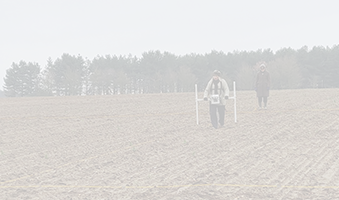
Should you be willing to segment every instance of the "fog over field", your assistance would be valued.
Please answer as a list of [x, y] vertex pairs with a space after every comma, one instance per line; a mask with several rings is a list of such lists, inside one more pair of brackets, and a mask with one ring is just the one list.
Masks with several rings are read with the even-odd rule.
[[338, 44], [339, 30], [336, 25], [339, 14], [336, 0], [314, 0], [302, 1], [288, 0], [280, 1], [258, 0], [254, 1], [250, 0], [229, 1], [221, 0], [208, 1], [204, 0], [169, 0], [165, 1], [145, 0], [102, 0], [94, 1], [72, 0], [46, 0], [15, 0], [11, 1], [1, 0], [0, 5], [0, 19], [7, 19], [1, 21], [0, 50], [0, 89], [2, 90], [7, 69], [11, 68], [12, 64], [22, 61], [36, 63], [42, 68], [47, 67], [49, 59], [54, 61], [65, 53], [91, 60], [98, 56], [114, 55], [119, 56], [126, 56], [131, 55], [140, 58], [143, 53], [150, 51], [165, 51], [180, 56], [192, 54], [205, 54], [214, 50], [229, 53], [236, 51], [255, 51], [269, 49], [275, 52], [283, 48], [300, 49], [306, 45], [310, 49], [317, 46], [332, 47]]
[[[0, 0], [0, 143], [0, 200], [43, 199], [112, 199], [197, 200], [201, 199], [240, 200], [339, 199], [339, 83], [338, 2], [333, 0], [284, 1], [250, 0], [229, 1], [223, 0], [169, 0], [165, 1], [147, 0], [100, 0], [94, 1], [72, 0]], [[225, 101], [225, 124], [211, 123], [209, 105], [212, 96], [202, 94], [209, 82], [216, 101]], [[265, 101], [269, 90], [268, 104], [259, 109], [257, 95]], [[227, 83], [230, 89], [230, 97], [224, 94]], [[212, 85], [212, 76], [220, 77]], [[233, 88], [235, 82], [237, 91], [235, 99]]]
[[339, 198], [339, 136], [339, 126], [337, 122], [339, 115], [339, 89], [301, 89], [299, 90], [275, 90], [271, 91], [267, 110], [257, 110], [257, 101], [254, 91], [237, 91], [237, 124], [233, 119], [233, 100], [227, 100], [225, 127], [215, 130], [210, 123], [207, 102], [199, 101], [199, 125], [196, 124], [195, 93], [181, 93], [90, 96], [46, 97], [0, 98], [0, 199], [335, 199]]

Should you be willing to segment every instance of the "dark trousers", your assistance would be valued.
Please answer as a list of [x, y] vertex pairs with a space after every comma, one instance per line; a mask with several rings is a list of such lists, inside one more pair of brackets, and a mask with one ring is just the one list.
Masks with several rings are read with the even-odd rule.
[[264, 103], [264, 107], [268, 106], [267, 105], [268, 98], [266, 97], [258, 97], [258, 103], [261, 108], [262, 106], [262, 100]]
[[[210, 114], [211, 122], [214, 128], [218, 128], [218, 121], [222, 127], [224, 125], [225, 113], [225, 105], [216, 105], [210, 104]], [[218, 119], [219, 116], [219, 121]]]

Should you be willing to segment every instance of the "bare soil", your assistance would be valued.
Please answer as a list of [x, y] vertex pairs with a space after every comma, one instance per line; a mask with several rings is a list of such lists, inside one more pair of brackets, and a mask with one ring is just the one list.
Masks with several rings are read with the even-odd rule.
[[199, 125], [196, 124], [194, 93], [99, 96], [17, 98], [0, 98], [0, 199], [339, 199], [339, 89], [305, 89], [303, 90], [279, 90], [271, 91], [267, 110], [257, 110], [257, 101], [254, 91], [241, 91], [237, 93], [237, 106], [238, 122], [234, 124], [233, 111], [233, 100], [228, 100], [226, 107], [226, 123], [224, 128], [214, 129], [210, 122], [207, 102], [199, 102]]

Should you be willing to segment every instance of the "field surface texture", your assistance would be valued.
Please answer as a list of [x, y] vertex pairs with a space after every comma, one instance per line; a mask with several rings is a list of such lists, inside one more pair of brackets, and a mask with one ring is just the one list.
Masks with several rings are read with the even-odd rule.
[[225, 126], [218, 129], [213, 128], [209, 120], [208, 102], [199, 101], [199, 125], [196, 124], [195, 93], [189, 93], [66, 97], [2, 98], [0, 104], [0, 199], [170, 199], [328, 199], [339, 199], [339, 89], [306, 89], [304, 90], [279, 90], [271, 91], [267, 110], [257, 110], [257, 101], [254, 91], [238, 91], [237, 96], [237, 123], [234, 123], [233, 100], [227, 100]]

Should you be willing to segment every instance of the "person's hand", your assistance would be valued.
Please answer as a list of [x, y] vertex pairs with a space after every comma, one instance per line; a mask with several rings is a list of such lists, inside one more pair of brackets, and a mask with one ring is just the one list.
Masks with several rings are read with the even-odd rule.
[[207, 101], [209, 99], [206, 97], [204, 97], [204, 101]]
[[227, 96], [225, 96], [226, 101], [228, 99], [230, 98]]

